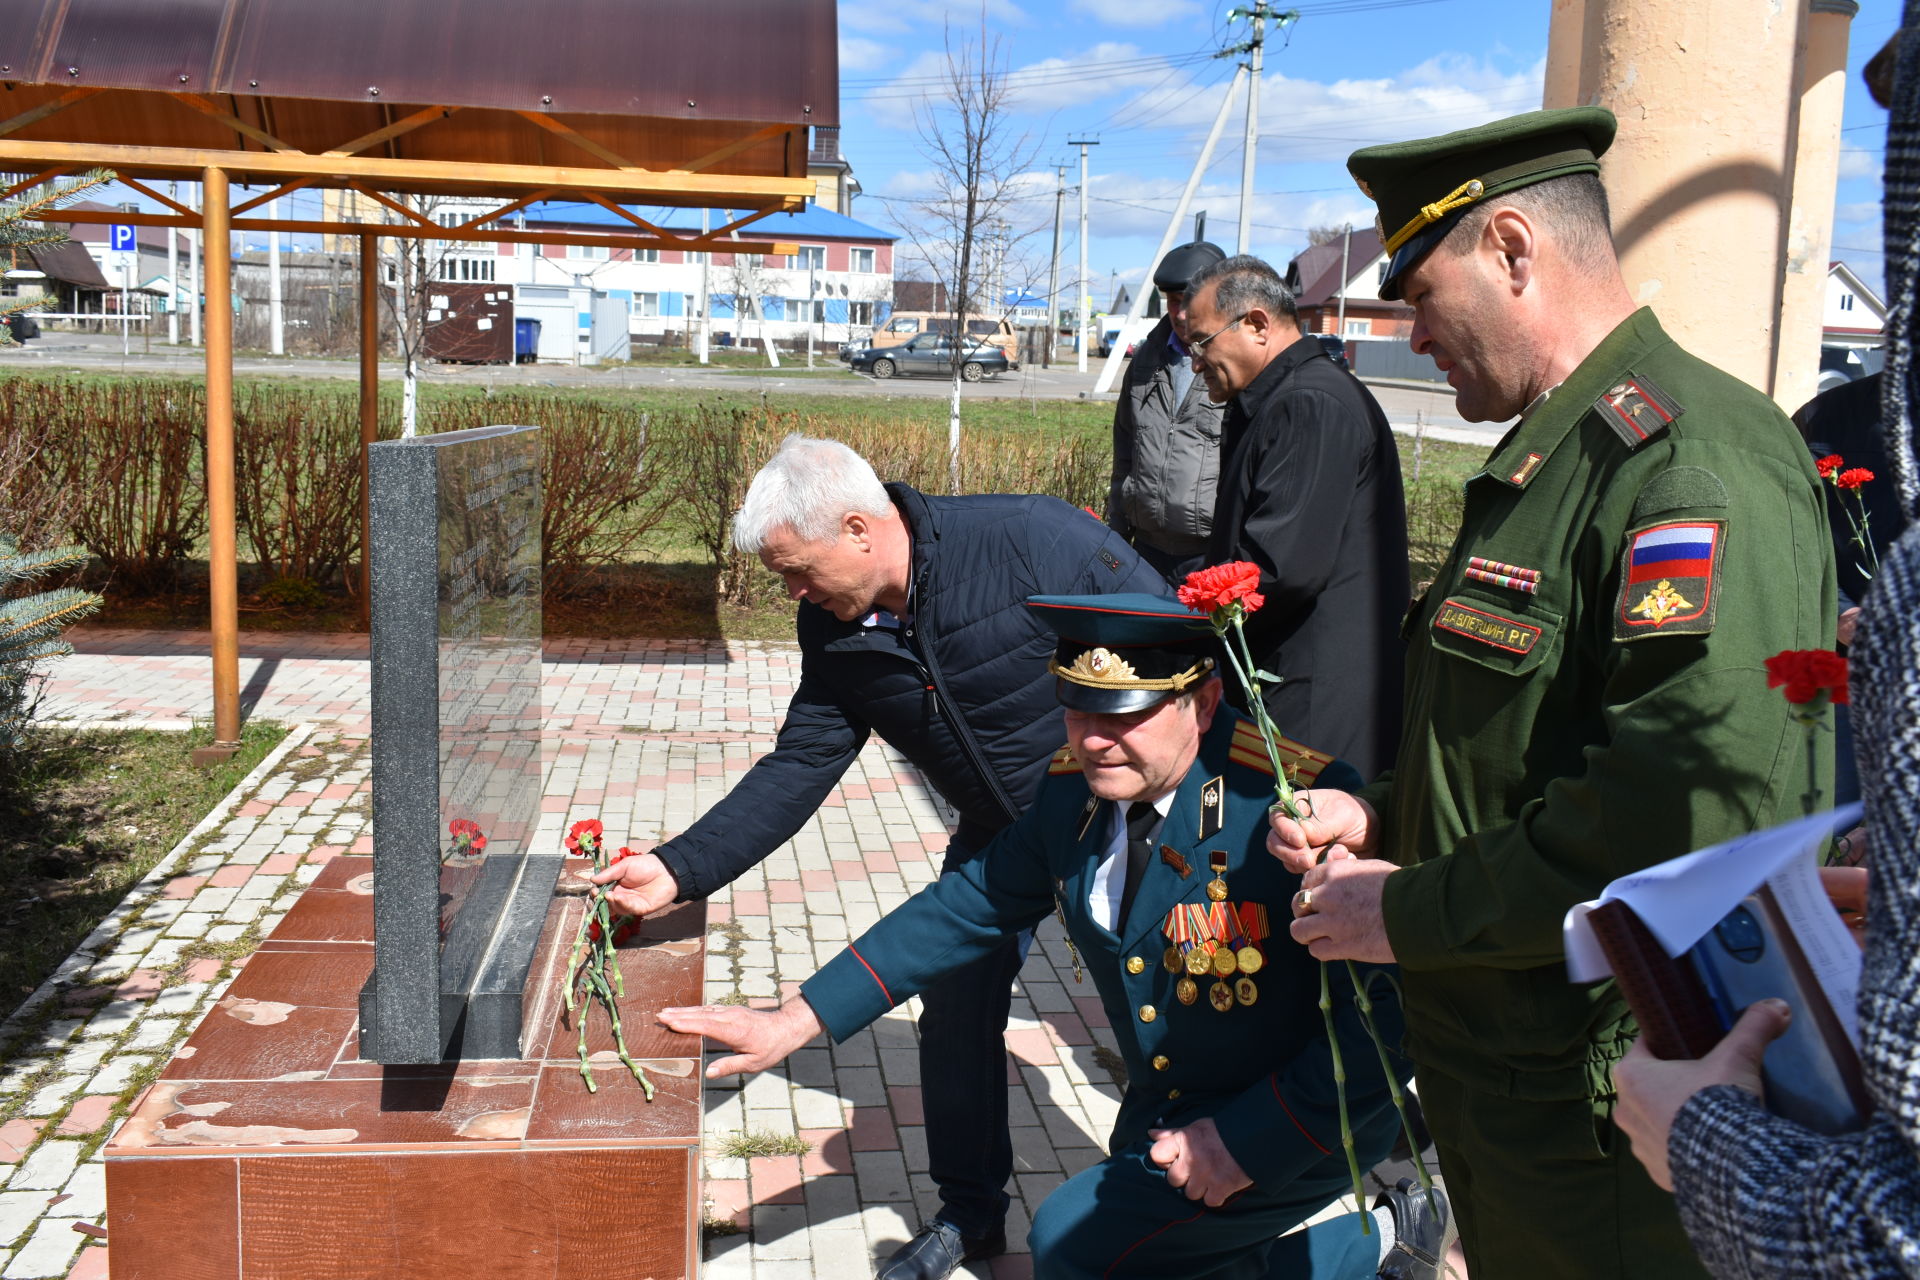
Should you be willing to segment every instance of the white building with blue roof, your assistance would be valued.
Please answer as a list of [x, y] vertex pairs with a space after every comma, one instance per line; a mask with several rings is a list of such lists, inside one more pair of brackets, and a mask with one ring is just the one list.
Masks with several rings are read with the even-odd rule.
[[[800, 213], [771, 215], [735, 233], [741, 251], [708, 255], [669, 248], [635, 250], [598, 245], [459, 244], [440, 259], [437, 274], [446, 282], [506, 285], [513, 289], [516, 317], [541, 319], [539, 359], [571, 362], [611, 354], [619, 348], [603, 330], [613, 302], [627, 310], [626, 335], [635, 343], [685, 344], [699, 331], [702, 297], [706, 298], [715, 345], [758, 343], [764, 335], [784, 344], [804, 344], [810, 327], [816, 344], [829, 351], [841, 341], [868, 336], [892, 311], [895, 234], [811, 203]], [[632, 223], [600, 205], [584, 202], [544, 202], [513, 216], [531, 231], [632, 229]], [[671, 233], [699, 234], [705, 225], [720, 228], [745, 212], [634, 206], [635, 215]], [[447, 206], [436, 208], [434, 217], [457, 222], [485, 211]]]

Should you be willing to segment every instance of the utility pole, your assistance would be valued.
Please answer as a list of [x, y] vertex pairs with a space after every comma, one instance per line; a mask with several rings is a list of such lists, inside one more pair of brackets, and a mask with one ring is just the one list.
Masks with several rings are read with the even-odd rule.
[[1088, 147], [1099, 144], [1097, 140], [1070, 140], [1067, 145], [1078, 147], [1080, 152], [1079, 231], [1079, 263], [1078, 280], [1079, 302], [1079, 334], [1077, 368], [1080, 373], [1087, 372], [1091, 322], [1090, 294], [1088, 280]]
[[1344, 343], [1345, 337], [1345, 314], [1347, 290], [1349, 278], [1349, 259], [1351, 239], [1351, 227], [1348, 223], [1343, 229], [1343, 244], [1336, 332]]
[[1047, 300], [1048, 312], [1042, 359], [1043, 368], [1050, 369], [1052, 356], [1057, 337], [1059, 308], [1058, 303], [1058, 285], [1061, 226], [1064, 198], [1064, 177], [1066, 170], [1064, 165], [1056, 165], [1056, 198]]
[[[168, 310], [168, 339], [170, 345], [178, 346], [178, 320], [180, 289], [178, 273], [178, 231], [169, 227], [164, 229], [167, 237], [168, 258], [167, 273], [170, 292]], [[169, 196], [174, 203], [178, 203], [178, 181], [171, 181], [169, 185]]]
[[808, 277], [809, 289], [807, 303], [807, 367], [812, 370], [815, 366], [815, 340], [816, 292], [815, 258], [809, 247], [808, 256]]
[[[276, 356], [285, 355], [282, 281], [281, 277], [280, 234], [276, 228], [268, 231], [268, 259], [270, 326], [270, 353]], [[268, 222], [278, 222], [278, 199], [267, 202]]]
[[[204, 224], [191, 230], [189, 234], [189, 263], [190, 289], [188, 301], [190, 344], [197, 348], [202, 345], [201, 322], [202, 315], [201, 304], [202, 297], [201, 262], [202, 243], [204, 236]], [[204, 214], [204, 194], [200, 205]]]
[[[709, 273], [711, 248], [701, 250], [699, 310], [700, 333], [698, 347], [699, 364], [709, 364], [709, 351], [711, 339]], [[702, 236], [703, 242], [710, 232], [711, 209], [702, 209]]]
[[1228, 22], [1244, 17], [1251, 19], [1253, 27], [1251, 38], [1246, 42], [1227, 51], [1231, 53], [1251, 53], [1251, 77], [1247, 101], [1237, 253], [1244, 254], [1251, 252], [1251, 204], [1254, 187], [1258, 130], [1258, 109], [1260, 81], [1264, 64], [1264, 31], [1270, 18], [1279, 30], [1298, 20], [1298, 11], [1277, 12], [1267, 0], [1256, 0], [1250, 8], [1236, 8], [1229, 11]]
[[1207, 211], [1203, 210], [1195, 213], [1194, 218], [1194, 231], [1193, 238], [1195, 242], [1204, 241], [1207, 216]]

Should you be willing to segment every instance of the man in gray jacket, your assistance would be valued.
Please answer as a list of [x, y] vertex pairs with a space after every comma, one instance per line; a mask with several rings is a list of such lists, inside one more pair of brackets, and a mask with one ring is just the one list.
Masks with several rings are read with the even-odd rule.
[[1165, 302], [1165, 315], [1136, 348], [1122, 387], [1113, 426], [1113, 469], [1105, 519], [1152, 566], [1173, 581], [1193, 567], [1207, 547], [1216, 495], [1223, 404], [1211, 400], [1203, 380], [1196, 377], [1185, 344], [1188, 334], [1187, 290], [1189, 278], [1225, 257], [1222, 251], [1210, 242], [1198, 241], [1171, 249], [1152, 277]]

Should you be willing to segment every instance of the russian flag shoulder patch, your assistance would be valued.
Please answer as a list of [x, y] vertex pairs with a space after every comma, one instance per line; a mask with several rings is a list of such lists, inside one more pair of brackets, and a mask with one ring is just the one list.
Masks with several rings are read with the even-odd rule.
[[1629, 533], [1621, 564], [1621, 585], [1614, 618], [1613, 633], [1615, 641], [1630, 641], [1654, 635], [1703, 635], [1711, 633], [1717, 608], [1717, 579], [1726, 541], [1726, 522], [1717, 520], [1664, 521]]

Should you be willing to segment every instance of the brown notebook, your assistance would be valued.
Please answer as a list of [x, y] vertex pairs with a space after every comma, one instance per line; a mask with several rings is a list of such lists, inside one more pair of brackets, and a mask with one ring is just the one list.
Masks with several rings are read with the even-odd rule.
[[1668, 1060], [1701, 1058], [1725, 1035], [1706, 987], [1691, 964], [1670, 956], [1634, 911], [1623, 902], [1614, 899], [1593, 909], [1588, 917], [1595, 937], [1607, 957], [1620, 990], [1641, 1029], [1642, 1037], [1655, 1057]]

